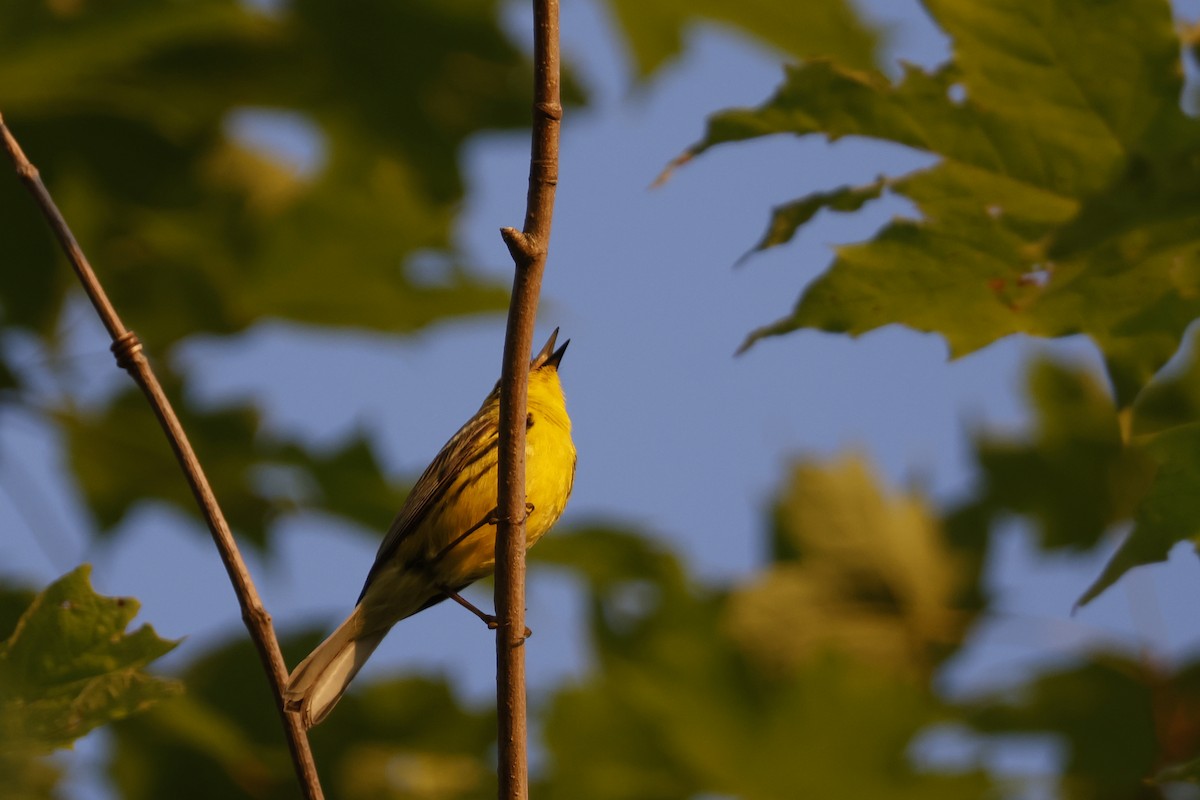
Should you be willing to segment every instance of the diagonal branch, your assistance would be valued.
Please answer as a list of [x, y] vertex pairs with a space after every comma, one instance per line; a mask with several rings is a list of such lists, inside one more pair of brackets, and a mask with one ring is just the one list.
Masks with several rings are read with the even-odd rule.
[[306, 800], [324, 800], [306, 733], [298, 717], [285, 711], [281, 691], [287, 680], [287, 670], [268, 614], [263, 605], [204, 472], [176, 415], [142, 350], [142, 345], [135, 334], [124, 326], [81, 249], [42, 181], [36, 168], [27, 158], [0, 115], [0, 136], [20, 178], [34, 198], [54, 232], [113, 341], [112, 349], [119, 366], [127, 371], [145, 394], [168, 439], [206, 521], [237, 596], [245, 623], [266, 671], [284, 727], [296, 772]]
[[505, 227], [500, 231], [516, 265], [507, 325], [501, 379], [500, 407], [495, 600], [498, 620], [497, 637], [497, 699], [499, 726], [499, 795], [502, 800], [524, 800], [528, 795], [526, 696], [524, 648], [525, 568], [525, 441], [528, 374], [528, 355], [531, 349], [540, 289], [546, 261], [558, 175], [558, 148], [561, 117], [558, 0], [533, 0], [534, 24], [534, 93], [532, 142], [526, 214], [523, 231]]

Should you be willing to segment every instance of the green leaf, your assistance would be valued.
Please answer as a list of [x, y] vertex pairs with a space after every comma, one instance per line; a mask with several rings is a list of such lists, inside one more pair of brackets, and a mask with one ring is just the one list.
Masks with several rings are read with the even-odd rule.
[[806, 288], [791, 315], [752, 333], [747, 342], [805, 327], [856, 335], [894, 322], [943, 335], [954, 356], [965, 355], [1013, 332], [1054, 337], [1086, 332], [1103, 350], [1120, 407], [1126, 406], [1176, 349], [1187, 323], [1200, 313], [1196, 273], [1200, 247], [1193, 235], [1200, 218], [1200, 126], [1180, 112], [1179, 42], [1166, 0], [1095, 3], [1088, 0], [1012, 0], [983, 4], [962, 0], [935, 0], [927, 9], [953, 41], [953, 62], [932, 73], [910, 66], [896, 85], [881, 74], [820, 62], [789, 68], [784, 85], [763, 107], [716, 114], [692, 156], [716, 145], [777, 133], [861, 136], [904, 145], [938, 156], [937, 164], [889, 181], [890, 189], [915, 201], [922, 219], [893, 221], [867, 242], [839, 248], [830, 269]]
[[[265, 548], [272, 524], [285, 512], [320, 511], [346, 516], [373, 530], [386, 526], [405, 496], [387, 483], [365, 439], [356, 436], [340, 448], [323, 454], [313, 454], [301, 447], [261, 436], [259, 412], [247, 406], [200, 411], [177, 406], [183, 423], [230, 525], [248, 541]], [[166, 501], [199, 521], [195, 500], [161, 429], [140, 391], [126, 391], [98, 415], [77, 411], [59, 412], [58, 419], [65, 429], [74, 472], [101, 533], [112, 533], [135, 506], [149, 500]], [[174, 397], [183, 394], [175, 380], [160, 372]]]
[[142, 669], [150, 662], [170, 651], [176, 644], [159, 638], [148, 625], [126, 634], [126, 629], [137, 613], [138, 603], [130, 598], [106, 598], [92, 592], [89, 579], [90, 569], [87, 564], [64, 576], [41, 592], [24, 612], [10, 637], [0, 645], [0, 751], [36, 755], [65, 747], [94, 728], [139, 712], [180, 690], [178, 684], [147, 675]]
[[808, 222], [821, 210], [827, 209], [843, 213], [855, 212], [870, 201], [879, 198], [887, 184], [886, 179], [880, 178], [870, 184], [859, 186], [845, 186], [826, 192], [816, 192], [794, 201], [778, 206], [773, 210], [771, 221], [763, 237], [739, 262], [740, 263], [753, 254], [791, 240], [799, 228]]
[[610, 0], [610, 5], [628, 41], [639, 75], [644, 78], [682, 50], [684, 34], [691, 25], [706, 21], [744, 32], [791, 56], [802, 58], [831, 56], [853, 66], [866, 67], [873, 65], [880, 35], [855, 12], [851, 4], [842, 0], [823, 0], [796, 5], [763, 0], [732, 4], [711, 0], [655, 0], [639, 3], [632, 0]]

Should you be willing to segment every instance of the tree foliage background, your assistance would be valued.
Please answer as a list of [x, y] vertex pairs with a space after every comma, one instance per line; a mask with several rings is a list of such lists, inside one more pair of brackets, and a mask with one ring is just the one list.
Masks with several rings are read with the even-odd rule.
[[[820, 797], [1191, 797], [1200, 774], [1200, 661], [1111, 637], [1023, 669], [981, 692], [950, 692], [946, 675], [978, 654], [984, 630], [1002, 613], [992, 575], [1013, 525], [1049, 560], [1090, 553], [1105, 565], [1068, 592], [1084, 605], [1199, 532], [1200, 362], [1189, 334], [1200, 309], [1200, 125], [1190, 115], [1183, 65], [1195, 43], [1164, 0], [927, 0], [921, 8], [949, 45], [938, 65], [896, 64], [879, 18], [839, 1], [726, 3], [612, 2], [589, 6], [621, 43], [630, 80], [653, 87], [709, 27], [756, 43], [789, 66], [761, 104], [676, 122], [695, 139], [656, 202], [671, 203], [670, 187], [739, 149], [767, 148], [795, 188], [785, 203], [725, 175], [722, 190], [762, 215], [760, 239], [696, 223], [683, 232], [758, 262], [797, 250], [808, 229], [841, 214], [863, 221], [829, 263], [802, 264], [785, 275], [797, 302], [781, 319], [758, 318], [746, 358], [771, 345], [782, 386], [831, 378], [788, 358], [788, 345], [815, 331], [852, 337], [894, 324], [933, 334], [967, 363], [1004, 336], [1075, 337], [1069, 349], [1023, 349], [1025, 407], [1014, 430], [972, 429], [957, 493], [891, 484], [860, 452], [792, 454], [756, 529], [693, 531], [696, 548], [719, 537], [752, 541], [763, 556], [752, 570], [719, 579], [696, 570], [696, 557], [641, 528], [619, 494], [573, 517], [534, 551], [537, 571], [561, 576], [579, 613], [573, 632], [586, 656], [567, 680], [535, 682], [536, 796], [554, 798]], [[384, 438], [367, 425], [301, 435], [257, 396], [213, 402], [199, 350], [240, 346], [267, 329], [291, 340], [292, 357], [312, 349], [317, 392], [338, 403], [340, 381], [317, 353], [438, 331], [502, 309], [504, 277], [474, 262], [455, 225], [472, 204], [464, 168], [477, 141], [525, 130], [530, 81], [519, 12], [489, 1], [243, 3], [52, 0], [0, 4], [0, 110], [37, 163], [122, 313], [153, 353], [241, 541], [267, 576], [278, 573], [289, 525], [301, 517], [340, 529], [383, 530], [403, 496], [404, 478], [385, 465]], [[14, 568], [0, 597], [0, 781], [4, 796], [291, 797], [295, 790], [277, 720], [253, 651], [235, 624], [175, 647], [135, 619], [138, 602], [94, 592], [87, 567], [68, 564], [54, 583], [30, 586]], [[125, 549], [139, 569], [183, 576], [204, 548], [188, 494], [147, 408], [118, 375], [98, 381], [78, 365], [90, 334], [77, 294], [42, 222], [14, 179], [0, 189], [0, 390], [5, 494], [27, 536], [61, 559], [61, 514], [29, 513], [40, 490], [14, 427], [33, 426], [61, 459], [57, 480], [84, 505], [85, 554]], [[369, 672], [313, 739], [328, 792], [335, 797], [472, 798], [493, 795], [494, 713], [444, 674]], [[727, 463], [732, 487], [744, 466], [719, 448], [721, 421], [687, 415], [691, 394], [708, 392], [729, 350], [710, 351], [685, 386], [646, 386], [632, 411], [662, 435], [647, 446], [671, 452], [674, 435], [711, 442], [710, 459]], [[809, 156], [759, 139], [778, 134], [903, 146], [909, 166], [815, 185]], [[148, 508], [197, 533], [186, 563], [152, 563], [128, 529]], [[678, 292], [650, 299], [664, 309], [716, 270], [644, 261], [610, 277], [643, 294], [657, 269]], [[1005, 769], [1000, 760], [1032, 740], [1053, 751], [1049, 769]], [[317, 642], [327, 621], [302, 629], [277, 617], [291, 663]], [[99, 727], [98, 767], [82, 767], [62, 749]], [[458, 377], [440, 373], [409, 389], [440, 402], [458, 391]], [[571, 72], [568, 95], [581, 120], [590, 113], [587, 68]], [[588, 226], [615, 237], [604, 219], [573, 221], [567, 193], [557, 227]], [[703, 338], [698, 314], [664, 336]], [[413, 397], [389, 398], [389, 414], [417, 415]], [[552, 259], [551, 271], [605, 269], [604, 260], [576, 266]], [[490, 666], [490, 639], [475, 629], [477, 658]], [[1068, 604], [1041, 612], [1068, 631]], [[679, 458], [651, 486], [694, 469]], [[629, 307], [601, 308], [608, 325], [621, 325]], [[296, 162], [283, 144], [318, 142]], [[731, 496], [691, 498], [696, 505], [742, 502]], [[258, 379], [270, 384], [280, 364], [258, 365]], [[639, 453], [615, 456], [636, 475]], [[594, 428], [638, 423], [614, 414]], [[872, 230], [874, 207], [895, 214]], [[473, 376], [482, 397], [492, 374]]]

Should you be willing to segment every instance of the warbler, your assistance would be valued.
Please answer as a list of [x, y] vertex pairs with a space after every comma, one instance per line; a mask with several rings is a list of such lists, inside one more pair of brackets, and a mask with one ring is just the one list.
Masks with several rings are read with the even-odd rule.
[[[288, 709], [299, 712], [305, 727], [313, 727], [327, 716], [376, 647], [397, 622], [451, 597], [488, 619], [456, 594], [474, 581], [493, 573], [495, 557], [499, 402], [499, 382], [476, 414], [448, 441], [419, 478], [387, 532], [354, 609], [347, 619], [291, 673], [284, 693]], [[558, 368], [569, 341], [556, 350], [557, 328], [531, 362], [528, 380], [526, 431], [526, 547], [533, 546], [562, 515], [573, 487], [576, 454]]]

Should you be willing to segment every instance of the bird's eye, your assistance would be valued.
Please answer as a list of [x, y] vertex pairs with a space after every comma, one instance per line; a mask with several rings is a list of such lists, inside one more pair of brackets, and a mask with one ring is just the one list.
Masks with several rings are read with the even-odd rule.
[[534, 415], [531, 413], [527, 413], [526, 426], [527, 430], [533, 426], [534, 422]]

